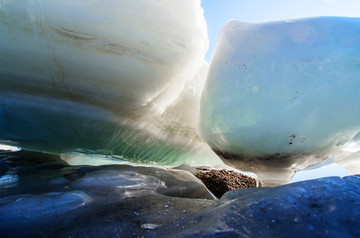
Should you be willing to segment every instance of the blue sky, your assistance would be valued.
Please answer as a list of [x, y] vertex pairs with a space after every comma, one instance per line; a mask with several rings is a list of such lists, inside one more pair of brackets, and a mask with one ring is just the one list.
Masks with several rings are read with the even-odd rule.
[[317, 16], [345, 16], [360, 17], [360, 0], [202, 0], [202, 5], [207, 23], [210, 43], [208, 52], [206, 57], [206, 61], [210, 61], [212, 53], [222, 26], [230, 19], [237, 19], [246, 22], [261, 22], [288, 19]]

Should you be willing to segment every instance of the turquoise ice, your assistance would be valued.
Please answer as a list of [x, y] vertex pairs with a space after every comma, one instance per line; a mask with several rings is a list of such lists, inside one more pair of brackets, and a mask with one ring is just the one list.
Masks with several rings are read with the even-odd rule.
[[308, 166], [346, 149], [351, 141], [360, 130], [360, 80], [360, 18], [327, 17], [303, 19], [254, 24], [231, 21], [224, 26], [211, 61], [208, 78], [202, 95], [201, 104], [200, 128], [202, 136], [214, 150], [230, 163], [243, 169], [261, 171], [282, 168], [289, 170]]
[[0, 5], [0, 142], [21, 147], [30, 150], [57, 153], [77, 152], [115, 155], [122, 159], [137, 162], [155, 162], [159, 164], [178, 164], [204, 160], [222, 164], [196, 133], [196, 124], [200, 94], [208, 66], [204, 59], [208, 45], [207, 28], [199, 0], [173, 1], [81, 1], [11, 1], [3, 0]]

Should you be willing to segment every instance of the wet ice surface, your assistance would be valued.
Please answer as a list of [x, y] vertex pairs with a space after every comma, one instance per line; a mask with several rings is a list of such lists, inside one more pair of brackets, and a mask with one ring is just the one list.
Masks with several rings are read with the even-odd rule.
[[358, 237], [360, 233], [360, 224], [358, 219], [360, 218], [360, 194], [359, 192], [360, 176], [354, 176], [341, 179], [337, 177], [332, 177], [287, 185], [274, 188], [266, 188], [247, 190], [237, 190], [229, 192], [210, 209], [205, 210], [201, 212], [194, 218], [187, 220], [184, 224], [188, 227], [184, 231], [179, 230], [178, 237], [185, 236], [195, 237], [198, 230], [198, 236], [203, 236], [208, 237], [217, 235], [221, 237], [307, 237]]
[[18, 176], [17, 180], [12, 182], [13, 186], [7, 186], [7, 183], [0, 184], [0, 229], [6, 237], [23, 236], [47, 236], [51, 237], [86, 236], [101, 236], [105, 235], [114, 236], [119, 235], [128, 237], [140, 235], [168, 223], [174, 222], [182, 217], [210, 206], [215, 200], [202, 183], [189, 172], [181, 170], [166, 170], [161, 168], [114, 165], [94, 167], [90, 166], [69, 166], [54, 156], [49, 156], [48, 162], [44, 162], [46, 155], [38, 153], [20, 151], [16, 153], [1, 153], [0, 169], [2, 176]]
[[63, 213], [77, 208], [86, 205], [92, 200], [86, 193], [77, 191], [73, 191], [71, 192], [61, 192], [63, 193], [55, 192], [47, 193], [36, 195], [31, 194], [27, 194], [8, 196], [0, 199], [1, 208], [0, 215], [0, 219], [4, 221], [9, 220], [9, 221], [17, 219], [34, 219], [51, 215], [55, 215]]
[[226, 193], [220, 200], [215, 200], [199, 180], [187, 171], [164, 169], [152, 167], [136, 167], [127, 165], [89, 166], [69, 166], [55, 156], [21, 151], [14, 153], [1, 153], [0, 176], [17, 176], [10, 186], [0, 183], [0, 228], [2, 237], [161, 237], [207, 237], [211, 236], [226, 237], [290, 237], [314, 236], [319, 237], [355, 237], [360, 235], [360, 176], [342, 178], [334, 177], [304, 182], [273, 188], [237, 190]]

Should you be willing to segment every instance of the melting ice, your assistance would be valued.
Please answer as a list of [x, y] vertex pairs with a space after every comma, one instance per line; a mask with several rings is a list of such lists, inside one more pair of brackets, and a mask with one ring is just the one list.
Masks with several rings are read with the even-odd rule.
[[[359, 84], [360, 66], [359, 49], [360, 20], [355, 18], [317, 18], [260, 24], [250, 24], [231, 21], [223, 29], [209, 68], [204, 58], [208, 45], [206, 24], [199, 0], [152, 0], [128, 1], [124, 0], [58, 1], [2, 0], [0, 6], [0, 143], [16, 146], [29, 150], [59, 154], [75, 164], [84, 157], [78, 154], [102, 154], [101, 161], [112, 163], [114, 158], [130, 162], [164, 165], [178, 165], [186, 163], [192, 165], [223, 166], [221, 161], [210, 148], [217, 152], [225, 162], [238, 168], [257, 172], [265, 180], [274, 179], [283, 183], [288, 181], [295, 171], [320, 162], [331, 155], [336, 157], [337, 163], [354, 168], [352, 161], [356, 161], [358, 154], [353, 152], [357, 147], [357, 134], [360, 130], [359, 119]], [[200, 118], [200, 95], [203, 89]], [[199, 124], [201, 138], [196, 131]]]
[[227, 162], [241, 169], [254, 171], [266, 180], [288, 180], [292, 174], [291, 170], [305, 168], [335, 155], [337, 162], [350, 154], [356, 161], [359, 154], [350, 153], [357, 150], [357, 135], [360, 130], [359, 118], [360, 114], [360, 86], [359, 82], [360, 68], [360, 18], [324, 17], [314, 18], [256, 24], [243, 23], [235, 20], [227, 23], [222, 30], [210, 65], [209, 74], [202, 96], [200, 124], [202, 136], [215, 151]]
[[195, 130], [201, 90], [207, 73], [208, 66], [204, 59], [208, 44], [206, 25], [200, 5], [200, 1], [126, 1], [52, 1], [5, 1], [0, 6], [0, 62], [0, 141], [27, 149], [55, 153], [77, 152], [116, 155], [134, 162], [155, 162], [159, 164], [172, 164], [193, 163], [214, 165], [222, 163], [197, 134]]

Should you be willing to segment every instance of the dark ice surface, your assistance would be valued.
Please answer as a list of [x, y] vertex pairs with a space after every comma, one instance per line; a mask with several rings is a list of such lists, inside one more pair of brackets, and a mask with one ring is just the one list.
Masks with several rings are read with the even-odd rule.
[[214, 199], [202, 183], [188, 171], [165, 169], [154, 167], [138, 167], [126, 165], [90, 166], [69, 166], [55, 155], [49, 155], [38, 153], [21, 151], [12, 153], [0, 153], [0, 237], [303, 237], [360, 237], [360, 175], [342, 178], [332, 177], [296, 183], [273, 188], [259, 188], [228, 191], [219, 201]]

